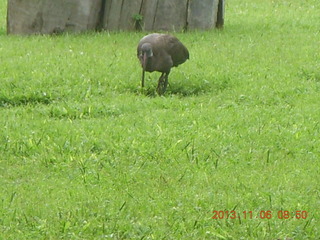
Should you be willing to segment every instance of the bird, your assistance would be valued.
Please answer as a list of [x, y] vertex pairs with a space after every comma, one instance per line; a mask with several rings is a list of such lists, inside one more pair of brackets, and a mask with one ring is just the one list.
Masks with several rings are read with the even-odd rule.
[[144, 88], [144, 83], [145, 71], [150, 72], [156, 71], [162, 73], [158, 81], [157, 92], [161, 96], [166, 90], [168, 83], [168, 76], [170, 73], [172, 67], [176, 67], [184, 62], [189, 59], [189, 52], [187, 48], [182, 44], [178, 38], [169, 34], [152, 33], [145, 36], [139, 41], [137, 49], [137, 56], [141, 64], [142, 70], [142, 74], [141, 87]]

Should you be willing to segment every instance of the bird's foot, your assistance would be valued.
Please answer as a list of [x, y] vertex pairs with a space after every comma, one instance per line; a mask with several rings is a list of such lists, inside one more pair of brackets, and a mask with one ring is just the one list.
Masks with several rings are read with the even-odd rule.
[[163, 73], [159, 79], [157, 90], [158, 95], [163, 95], [165, 93], [168, 83], [168, 75], [165, 75]]
[[164, 85], [165, 83], [162, 78], [160, 81], [159, 79], [157, 90], [158, 95], [163, 95], [165, 91], [165, 86]]

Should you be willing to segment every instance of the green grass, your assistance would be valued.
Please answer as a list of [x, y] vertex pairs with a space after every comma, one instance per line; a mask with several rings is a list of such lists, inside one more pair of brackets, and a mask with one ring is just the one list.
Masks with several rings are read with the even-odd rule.
[[[5, 36], [5, 3], [1, 3], [0, 50], [0, 158], [0, 239], [286, 239], [317, 239], [320, 235], [319, 209], [320, 199], [319, 185], [320, 133], [320, 74], [319, 31], [320, 1], [284, 0], [280, 1], [262, 0], [235, 1], [229, 0], [227, 4], [224, 29], [202, 32], [174, 33], [189, 48], [190, 60], [172, 71], [169, 77], [170, 85], [164, 97], [158, 97], [155, 93], [159, 73], [147, 74], [145, 94], [140, 91], [141, 68], [136, 57], [136, 44], [145, 33], [92, 33], [56, 36]], [[278, 219], [277, 213], [284, 210], [309, 212], [306, 219]], [[212, 219], [213, 211], [236, 211], [241, 219]], [[272, 211], [272, 219], [255, 218], [262, 211]], [[243, 211], [252, 211], [253, 219], [244, 219]]]

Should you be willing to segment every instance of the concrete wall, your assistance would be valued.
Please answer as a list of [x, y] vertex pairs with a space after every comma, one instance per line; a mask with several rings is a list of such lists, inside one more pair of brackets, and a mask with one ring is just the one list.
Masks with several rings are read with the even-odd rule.
[[102, 29], [114, 31], [121, 30], [136, 30], [155, 31], [159, 30], [174, 31], [178, 31], [190, 29], [208, 29], [213, 28], [217, 25], [217, 20], [221, 14], [218, 14], [219, 4], [225, 0], [8, 0], [7, 32], [10, 34], [48, 34], [59, 33], [67, 31], [72, 32], [77, 32], [91, 30]]
[[101, 6], [102, 0], [9, 0], [8, 3], [7, 30], [8, 33], [19, 34], [47, 34], [58, 33], [66, 31], [70, 31], [75, 32], [93, 29], [95, 29], [99, 21], [99, 14], [101, 10]]

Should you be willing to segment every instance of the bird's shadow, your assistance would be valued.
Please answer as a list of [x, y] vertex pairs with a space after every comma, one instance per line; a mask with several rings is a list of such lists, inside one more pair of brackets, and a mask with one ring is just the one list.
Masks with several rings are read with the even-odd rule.
[[158, 96], [160, 95], [156, 92], [156, 88], [149, 87], [147, 88], [141, 88], [137, 89], [135, 93], [139, 95], [147, 96], [148, 97], [153, 98]]
[[130, 91], [137, 95], [140, 95], [148, 97], [153, 98], [160, 96], [176, 96], [181, 97], [198, 96], [212, 91], [211, 87], [205, 86], [197, 86], [195, 85], [191, 86], [187, 86], [171, 85], [169, 84], [167, 89], [165, 93], [161, 95], [158, 94], [156, 90], [156, 86], [153, 86], [142, 88], [141, 87], [133, 89], [131, 87]]
[[[201, 79], [197, 78], [197, 81], [190, 81], [183, 79], [169, 82], [166, 92], [161, 96], [170, 96], [187, 97], [198, 96], [206, 94], [215, 93], [219, 93], [232, 88], [233, 82], [232, 84], [232, 79], [229, 75], [216, 78], [208, 79]], [[157, 83], [150, 83], [143, 88], [135, 86], [131, 86], [127, 88], [128, 91], [135, 94], [149, 97], [153, 98], [159, 96], [156, 90], [157, 88]]]
[[211, 87], [199, 86], [197, 85], [189, 86], [173, 85], [168, 87], [166, 94], [170, 95], [174, 95], [182, 97], [197, 96], [205, 94], [212, 91]]

